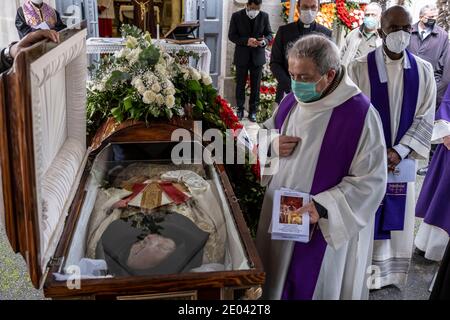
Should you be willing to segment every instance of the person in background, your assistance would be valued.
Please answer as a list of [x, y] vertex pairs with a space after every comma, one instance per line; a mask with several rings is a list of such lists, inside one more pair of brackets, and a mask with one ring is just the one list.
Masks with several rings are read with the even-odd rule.
[[[436, 24], [436, 19], [438, 15], [438, 10], [436, 6], [432, 5], [426, 5], [420, 11], [419, 16], [419, 20], [413, 27], [411, 39], [408, 50], [415, 55], [431, 63], [434, 70], [434, 75], [437, 86], [436, 108], [440, 105], [444, 94], [450, 82], [450, 52], [448, 34], [445, 30]], [[418, 175], [425, 176], [429, 167], [427, 166], [418, 170]], [[437, 145], [433, 145], [430, 154], [430, 161]]]
[[[402, 286], [406, 284], [413, 248], [415, 217], [415, 182], [410, 178], [415, 176], [415, 167], [417, 160], [423, 160], [427, 158], [430, 150], [435, 111], [436, 95], [436, 86], [432, 67], [430, 63], [406, 51], [411, 36], [412, 26], [412, 16], [403, 6], [393, 6], [382, 13], [380, 33], [384, 44], [363, 57], [358, 58], [348, 66], [349, 76], [361, 90], [368, 96], [380, 115], [383, 125], [384, 137], [387, 148], [388, 166], [384, 169], [390, 173], [390, 182], [385, 185], [386, 194], [377, 212], [376, 218], [372, 265], [376, 267], [380, 287], [391, 285]], [[398, 174], [403, 174], [403, 180], [392, 181]]]
[[31, 46], [36, 43], [45, 39], [47, 39], [56, 43], [59, 43], [59, 33], [55, 31], [51, 30], [38, 30], [38, 31], [30, 33], [23, 38], [19, 42], [15, 42], [11, 44], [0, 52], [0, 73], [7, 71], [12, 65], [17, 54], [23, 49]]
[[113, 22], [115, 18], [114, 5], [114, 0], [97, 0], [99, 16], [99, 33], [100, 37], [113, 37]]
[[291, 81], [288, 70], [287, 50], [289, 46], [300, 38], [307, 35], [315, 33], [320, 33], [330, 38], [332, 34], [331, 30], [315, 22], [316, 17], [319, 9], [319, 0], [299, 0], [297, 5], [300, 12], [300, 20], [280, 27], [276, 35], [271, 54], [270, 67], [272, 72], [278, 83], [277, 87], [276, 102], [279, 104], [286, 93], [291, 92]]
[[430, 297], [430, 300], [450, 300], [450, 243], [449, 243], [439, 269], [437, 275]]
[[450, 235], [450, 202], [448, 199], [450, 188], [450, 84], [438, 110], [436, 116], [432, 139], [432, 143], [438, 145], [430, 163], [430, 168], [425, 178], [416, 206], [416, 217], [423, 218], [415, 238], [415, 244], [417, 249], [423, 252], [426, 259], [437, 261], [441, 261], [448, 243]]
[[[370, 101], [348, 77], [346, 68], [341, 67], [339, 47], [323, 35], [308, 35], [298, 40], [289, 51], [288, 58], [292, 92], [285, 97], [271, 118], [264, 122], [259, 138], [258, 150], [261, 167], [261, 183], [267, 186], [257, 231], [256, 243], [266, 274], [266, 281], [263, 291], [263, 299], [305, 300], [368, 299], [369, 295], [367, 268], [371, 265], [375, 213], [385, 192], [386, 174], [386, 149], [383, 137], [383, 129], [377, 111], [370, 105]], [[311, 194], [313, 200], [298, 210], [299, 214], [309, 214], [311, 224], [317, 224], [308, 243], [272, 240], [269, 228], [271, 224], [275, 191], [286, 188]], [[270, 135], [264, 134], [267, 130], [279, 130], [282, 134]]]
[[261, 10], [262, 0], [248, 0], [247, 7], [234, 13], [231, 18], [228, 37], [231, 42], [235, 43], [234, 63], [236, 67], [236, 99], [239, 119], [241, 120], [244, 116], [245, 90], [248, 74], [250, 73], [249, 121], [256, 122], [256, 114], [259, 102], [260, 86], [263, 68], [266, 62], [265, 47], [271, 42], [273, 37], [268, 14]]
[[364, 21], [360, 28], [354, 29], [346, 37], [341, 49], [341, 60], [343, 65], [346, 66], [355, 59], [365, 55], [372, 51], [377, 47], [381, 45], [382, 41], [377, 31], [380, 21], [382, 11], [382, 7], [376, 2], [371, 2], [366, 7], [364, 11], [365, 12]]
[[15, 24], [20, 38], [21, 39], [28, 34], [37, 30], [50, 30], [61, 31], [67, 27], [62, 21], [58, 12], [49, 5], [43, 2], [43, 0], [26, 0], [21, 7], [19, 7], [17, 11]]

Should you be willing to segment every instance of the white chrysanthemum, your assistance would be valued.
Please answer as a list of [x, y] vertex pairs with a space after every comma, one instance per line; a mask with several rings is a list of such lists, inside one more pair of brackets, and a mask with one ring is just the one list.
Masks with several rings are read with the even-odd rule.
[[139, 85], [141, 86], [137, 86], [136, 88], [141, 95], [143, 95], [147, 90], [147, 88], [143, 85]]
[[175, 95], [176, 91], [173, 87], [168, 87], [170, 88], [165, 89], [165, 91], [164, 91], [166, 95]]
[[132, 64], [136, 63], [138, 61], [139, 57], [140, 53], [141, 55], [142, 50], [141, 48], [137, 48], [132, 50], [131, 50], [129, 54], [127, 55], [126, 59]]
[[149, 85], [150, 87], [153, 83], [157, 83], [159, 81], [157, 77], [151, 72], [147, 72], [145, 75], [145, 78], [147, 82]]
[[142, 79], [138, 76], [137, 76], [133, 78], [131, 82], [132, 85], [136, 87], [143, 83]]
[[166, 79], [166, 84], [167, 88], [175, 88], [173, 83], [171, 82], [173, 81], [167, 80]]
[[124, 48], [121, 50], [116, 52], [115, 55], [116, 58], [124, 58], [129, 54], [131, 50], [128, 48]]
[[117, 70], [122, 71], [120, 72], [125, 72], [125, 73], [129, 71], [129, 66], [127, 65], [123, 65], [119, 66]]
[[138, 45], [138, 41], [135, 37], [129, 36], [128, 35], [126, 43], [126, 47], [132, 49], [136, 48]]
[[193, 80], [197, 80], [198, 81], [202, 79], [202, 77], [200, 73], [201, 72], [199, 72], [195, 69], [194, 68], [190, 68], [191, 77]]
[[190, 75], [190, 70], [187, 68], [183, 66], [180, 67], [180, 73], [184, 76], [182, 77], [186, 80], [189, 79]]
[[104, 92], [106, 89], [106, 87], [104, 82], [103, 81], [98, 83], [94, 86], [93, 90], [94, 89], [95, 91]]
[[175, 97], [172, 95], [168, 95], [165, 100], [165, 103], [168, 108], [173, 108], [175, 104]]
[[161, 64], [157, 64], [155, 67], [155, 71], [161, 75], [165, 75], [167, 74], [165, 66]]
[[161, 85], [160, 87], [159, 83], [155, 82], [157, 83], [154, 83], [151, 87], [152, 91], [156, 92], [154, 93], [159, 93], [161, 90]]
[[156, 97], [156, 102], [159, 106], [163, 106], [165, 103], [165, 97], [161, 94], [157, 94]]
[[145, 91], [143, 95], [143, 102], [147, 104], [151, 104], [155, 102], [156, 98], [156, 94], [153, 91], [149, 90], [147, 91]]
[[201, 72], [202, 81], [205, 85], [209, 85], [212, 84], [212, 78], [207, 73], [203, 72]]

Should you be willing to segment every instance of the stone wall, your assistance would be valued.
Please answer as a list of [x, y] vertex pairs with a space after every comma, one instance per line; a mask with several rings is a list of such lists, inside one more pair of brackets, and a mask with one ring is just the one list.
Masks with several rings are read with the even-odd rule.
[[[239, 1], [231, 0], [224, 0], [224, 19], [222, 49], [222, 53], [225, 57], [222, 57], [222, 76], [220, 77], [219, 88], [222, 95], [235, 107], [235, 83], [231, 74], [231, 70], [235, 45], [228, 40], [228, 33], [231, 16], [234, 12], [240, 10], [246, 6], [239, 4]], [[281, 7], [280, 0], [263, 0], [262, 10], [268, 13], [270, 17], [270, 21], [273, 32], [277, 31], [279, 27], [283, 22], [281, 18]]]

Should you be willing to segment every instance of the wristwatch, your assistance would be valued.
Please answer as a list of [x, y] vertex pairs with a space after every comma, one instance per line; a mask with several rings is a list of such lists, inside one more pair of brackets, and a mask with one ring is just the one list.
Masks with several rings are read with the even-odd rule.
[[13, 63], [14, 59], [11, 55], [10, 51], [12, 46], [16, 44], [18, 42], [14, 42], [12, 43], [5, 49], [3, 53], [4, 55], [4, 57], [9, 64], [11, 64]]

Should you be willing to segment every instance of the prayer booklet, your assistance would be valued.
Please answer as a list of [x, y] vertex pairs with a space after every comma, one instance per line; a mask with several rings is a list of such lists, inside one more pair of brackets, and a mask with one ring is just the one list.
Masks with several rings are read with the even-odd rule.
[[36, 29], [45, 30], [50, 30], [50, 28], [46, 22], [43, 22], [37, 26]]
[[290, 189], [283, 188], [275, 191], [274, 197], [272, 219], [271, 225], [269, 228], [272, 240], [283, 240], [296, 241], [306, 243], [310, 241], [310, 218], [308, 213], [300, 215], [298, 210], [309, 202], [310, 202], [310, 195], [305, 193], [298, 192]]
[[417, 169], [416, 160], [410, 159], [403, 159], [396, 168], [394, 172], [389, 172], [388, 175], [388, 183], [398, 183], [415, 182], [416, 178], [416, 173]]

